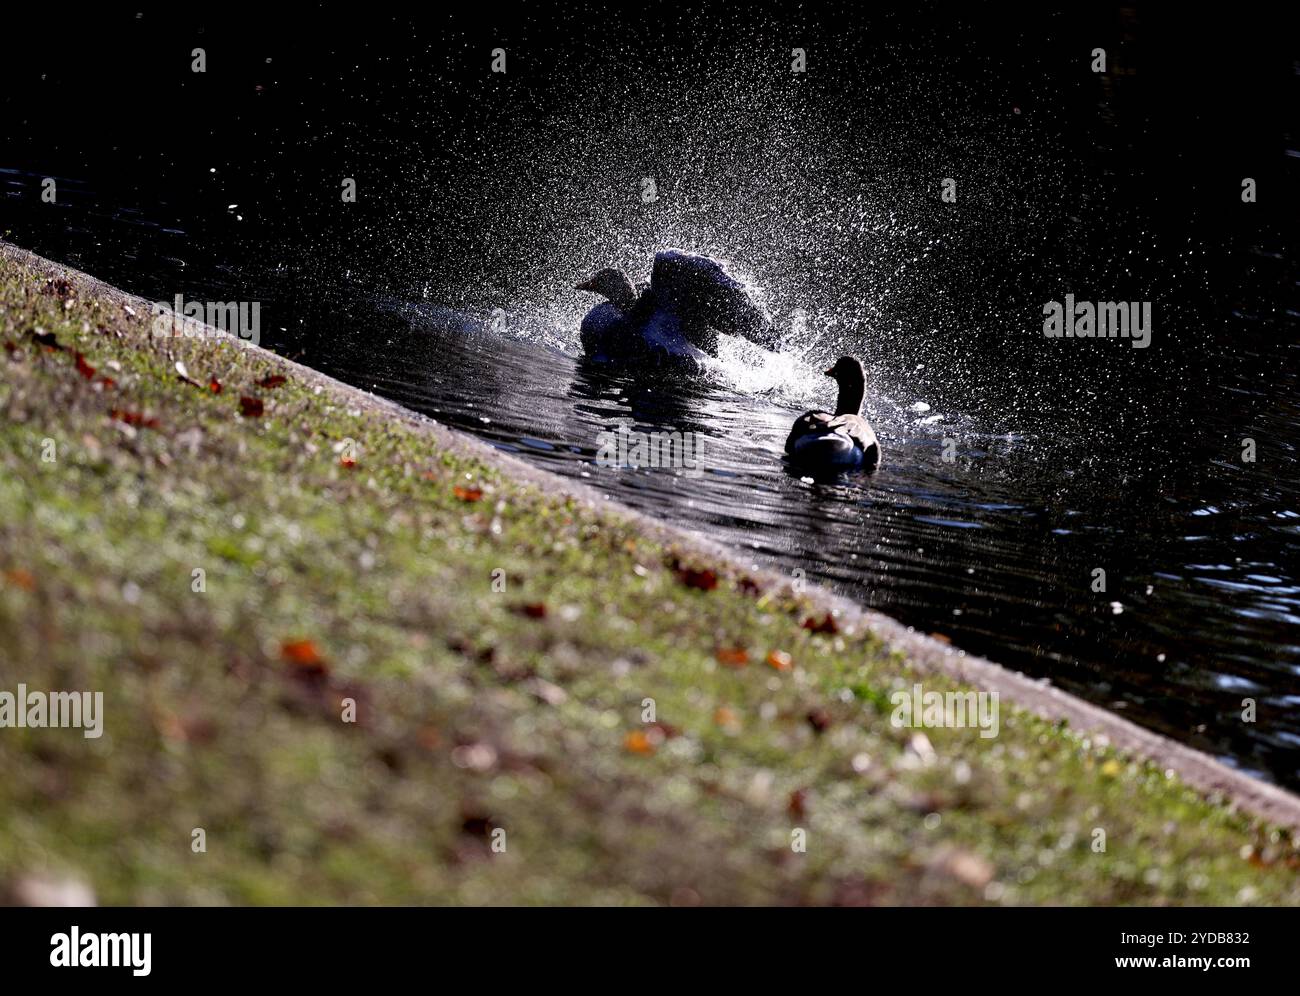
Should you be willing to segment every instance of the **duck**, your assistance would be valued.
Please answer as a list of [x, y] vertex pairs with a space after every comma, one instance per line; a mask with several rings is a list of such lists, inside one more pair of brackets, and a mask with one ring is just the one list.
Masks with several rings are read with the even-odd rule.
[[718, 259], [673, 248], [655, 254], [650, 281], [637, 286], [622, 268], [605, 267], [574, 287], [578, 290], [597, 293], [606, 298], [584, 317], [579, 331], [584, 352], [595, 359], [612, 361], [649, 360], [699, 365], [718, 354], [720, 334], [741, 336], [772, 350], [780, 345], [770, 316]]
[[862, 364], [856, 357], [842, 356], [824, 374], [837, 382], [838, 394], [835, 414], [816, 410], [808, 411], [796, 420], [785, 444], [785, 451], [793, 462], [810, 470], [835, 471], [860, 469], [877, 465], [881, 457], [881, 448], [873, 428], [860, 413], [865, 393], [865, 372]]

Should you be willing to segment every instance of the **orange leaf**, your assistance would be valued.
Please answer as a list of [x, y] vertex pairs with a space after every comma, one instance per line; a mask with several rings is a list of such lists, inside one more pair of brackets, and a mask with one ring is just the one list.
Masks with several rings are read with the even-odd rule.
[[478, 502], [483, 496], [483, 492], [481, 488], [475, 487], [465, 487], [457, 484], [453, 489], [453, 493], [457, 499], [467, 502]]
[[778, 671], [789, 671], [792, 667], [792, 658], [790, 654], [779, 650], [771, 650], [766, 657], [766, 663]]
[[221, 394], [223, 389], [222, 384], [214, 377], [210, 379], [208, 387], [211, 392], [215, 395]]
[[657, 745], [652, 737], [642, 730], [635, 730], [627, 733], [624, 739], [624, 749], [632, 753], [647, 755], [654, 754]]
[[75, 355], [75, 366], [78, 373], [88, 380], [93, 379], [96, 371], [96, 368], [88, 364], [83, 354], [78, 351]]
[[28, 570], [21, 568], [14, 568], [5, 572], [5, 577], [14, 584], [26, 590], [31, 591], [35, 589], [36, 584], [34, 576]]
[[715, 652], [715, 656], [718, 662], [726, 666], [737, 668], [745, 667], [749, 661], [748, 651], [742, 647], [736, 648], [718, 648]]
[[263, 415], [264, 411], [264, 405], [261, 399], [248, 396], [241, 396], [240, 403], [241, 415], [245, 417], [259, 417]]
[[322, 665], [324, 662], [314, 641], [306, 639], [282, 642], [281, 652], [282, 656], [287, 662], [303, 666]]

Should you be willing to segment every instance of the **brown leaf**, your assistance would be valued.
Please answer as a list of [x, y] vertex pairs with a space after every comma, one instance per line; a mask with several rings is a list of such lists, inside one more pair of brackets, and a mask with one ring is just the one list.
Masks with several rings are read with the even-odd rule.
[[274, 374], [266, 377], [256, 382], [258, 386], [267, 389], [271, 389], [282, 385], [287, 382], [287, 377], [278, 374]]
[[676, 570], [679, 581], [688, 587], [704, 591], [712, 591], [718, 587], [718, 579], [716, 573], [712, 570], [707, 568], [698, 570], [692, 568], [681, 567]]
[[95, 377], [96, 368], [88, 364], [84, 356], [80, 351], [75, 354], [75, 367], [78, 373], [85, 379], [90, 380]]
[[819, 734], [822, 733], [832, 725], [832, 719], [829, 713], [823, 708], [818, 707], [809, 711], [806, 716], [806, 719], [814, 731]]
[[483, 492], [481, 488], [475, 487], [467, 487], [456, 484], [453, 488], [453, 493], [456, 498], [466, 502], [478, 502], [483, 496]]
[[742, 647], [734, 648], [718, 648], [715, 652], [715, 657], [717, 661], [725, 666], [736, 668], [745, 667], [749, 662], [748, 651]]
[[5, 576], [8, 581], [28, 591], [35, 591], [36, 582], [34, 577], [31, 572], [23, 568], [15, 568], [5, 571]]
[[832, 614], [828, 613], [819, 621], [812, 617], [805, 619], [801, 627], [814, 633], [835, 634], [839, 632], [839, 627]]
[[791, 816], [795, 818], [803, 818], [807, 813], [808, 789], [804, 788], [800, 788], [791, 793], [788, 803], [788, 811]]
[[262, 400], [255, 397], [245, 396], [241, 396], [239, 400], [241, 415], [249, 418], [262, 416], [264, 412], [264, 405]]
[[522, 604], [518, 610], [524, 615], [530, 618], [538, 619], [545, 618], [547, 614], [547, 608], [544, 602]]
[[113, 408], [110, 412], [110, 417], [125, 424], [145, 428], [158, 428], [160, 423], [156, 417], [147, 416], [135, 411]]

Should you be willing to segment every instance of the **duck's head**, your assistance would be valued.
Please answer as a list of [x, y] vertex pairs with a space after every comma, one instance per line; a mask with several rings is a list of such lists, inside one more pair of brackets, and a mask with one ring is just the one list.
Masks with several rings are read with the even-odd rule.
[[635, 287], [629, 277], [620, 269], [607, 267], [598, 271], [588, 279], [576, 285], [575, 290], [595, 292], [605, 297], [619, 308], [625, 310], [629, 308], [636, 302], [637, 294]]
[[824, 371], [825, 375], [834, 379], [838, 386], [838, 401], [836, 414], [859, 414], [865, 393], [865, 372], [860, 360], [850, 356], [842, 356], [829, 368]]

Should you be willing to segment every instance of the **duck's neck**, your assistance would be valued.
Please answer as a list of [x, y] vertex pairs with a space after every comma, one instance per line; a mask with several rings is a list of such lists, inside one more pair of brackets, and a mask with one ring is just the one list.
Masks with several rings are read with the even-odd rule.
[[845, 383], [841, 382], [839, 387], [836, 411], [836, 416], [848, 414], [860, 415], [864, 397], [864, 384], [858, 383]]
[[609, 296], [609, 300], [624, 313], [630, 311], [637, 302], [638, 296], [635, 288], [630, 279], [623, 275], [623, 279], [618, 284]]

